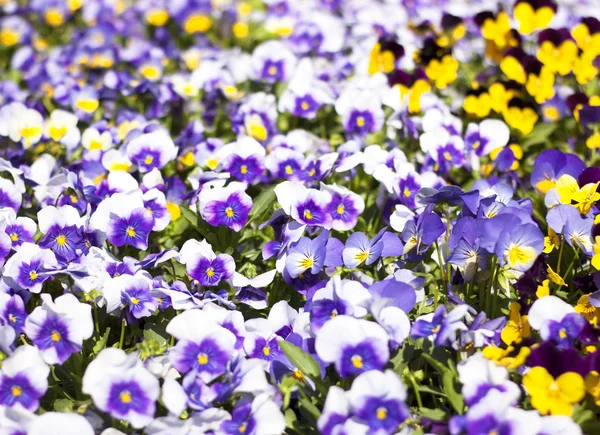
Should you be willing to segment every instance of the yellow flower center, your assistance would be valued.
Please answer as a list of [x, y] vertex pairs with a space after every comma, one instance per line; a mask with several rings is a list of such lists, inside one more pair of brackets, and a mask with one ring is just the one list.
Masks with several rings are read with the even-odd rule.
[[246, 165], [242, 165], [240, 168], [240, 173], [242, 174], [246, 174], [248, 171], [248, 169]]
[[132, 237], [134, 237], [136, 234], [136, 232], [134, 228], [130, 226], [130, 227], [127, 228], [126, 231], [127, 236]]
[[360, 116], [356, 118], [356, 123], [359, 127], [363, 127], [365, 124], [365, 120], [363, 116]]
[[19, 240], [19, 238], [18, 234], [14, 233], [11, 233], [10, 236], [11, 241], [15, 242]]
[[200, 353], [197, 358], [198, 363], [201, 365], [206, 365], [208, 362], [208, 356], [204, 353]]
[[22, 394], [22, 390], [21, 387], [17, 386], [13, 386], [11, 389], [11, 392], [14, 397], [18, 397], [19, 396]]
[[87, 100], [83, 99], [85, 100], [78, 100], [76, 103], [76, 107], [81, 110], [85, 112], [90, 113], [94, 112], [99, 106], [99, 101], [97, 100]]
[[184, 28], [185, 32], [189, 34], [198, 33], [204, 33], [208, 31], [212, 26], [212, 22], [210, 18], [206, 16], [202, 15], [192, 15], [186, 20], [184, 24]]
[[131, 394], [129, 391], [122, 391], [119, 396], [122, 403], [126, 404], [130, 403], [132, 399]]
[[345, 207], [343, 205], [339, 205], [336, 210], [339, 215], [340, 215], [344, 214], [345, 210]]
[[29, 279], [33, 281], [37, 279], [38, 275], [36, 271], [31, 271], [29, 274]]
[[55, 342], [59, 342], [61, 339], [61, 334], [57, 331], [53, 331], [51, 335], [51, 340]]
[[292, 376], [297, 380], [303, 382], [305, 379], [304, 374], [298, 369], [294, 369]]
[[360, 253], [356, 254], [355, 259], [360, 262], [362, 262], [366, 260], [369, 256], [369, 252], [367, 251], [361, 251]]
[[11, 323], [15, 323], [17, 321], [16, 317], [12, 314], [9, 314], [9, 320]]
[[377, 419], [382, 420], [386, 419], [387, 415], [387, 409], [384, 407], [379, 407], [378, 409], [377, 407], [376, 413]]
[[234, 217], [235, 214], [233, 209], [231, 207], [227, 207], [225, 211], [226, 215], [230, 218]]
[[206, 274], [209, 278], [214, 276], [215, 274], [214, 268], [210, 267], [206, 270]]
[[61, 234], [57, 236], [55, 242], [56, 240], [57, 245], [62, 246], [64, 246], [67, 242], [67, 241], [66, 237], [62, 234]]
[[312, 220], [313, 218], [313, 216], [310, 210], [305, 210], [303, 214], [304, 218], [307, 220]]
[[262, 353], [266, 356], [270, 355], [270, 348], [267, 346], [265, 346], [262, 351], [264, 352]]
[[152, 156], [148, 156], [144, 159], [144, 163], [147, 165], [149, 165], [153, 163], [153, 158]]
[[70, 201], [73, 203], [77, 203], [78, 201], [78, 200], [77, 196], [73, 195], [70, 196]]
[[302, 110], [308, 110], [309, 106], [309, 104], [305, 101], [301, 103], [301, 106]]
[[302, 259], [300, 263], [302, 268], [306, 269], [311, 268], [314, 263], [314, 261], [311, 257]]
[[363, 367], [363, 358], [359, 355], [353, 355], [351, 358], [352, 365], [356, 368], [359, 369]]
[[289, 165], [288, 164], [285, 168], [285, 171], [287, 175], [292, 175], [293, 173], [293, 168]]
[[140, 301], [139, 299], [134, 297], [133, 299], [132, 297], [132, 301], [131, 301], [133, 305], [138, 305]]

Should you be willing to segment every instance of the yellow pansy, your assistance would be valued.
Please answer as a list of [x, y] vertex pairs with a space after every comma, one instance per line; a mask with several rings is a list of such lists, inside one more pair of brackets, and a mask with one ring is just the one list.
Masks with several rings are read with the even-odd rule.
[[579, 187], [576, 179], [570, 175], [564, 174], [557, 180], [556, 185], [556, 190], [559, 196], [560, 202], [564, 204], [571, 204], [573, 196], [579, 189]]
[[514, 9], [514, 16], [519, 23], [519, 34], [527, 35], [533, 32], [533, 31], [546, 28], [554, 16], [554, 11], [549, 7], [545, 6], [535, 10], [529, 3], [523, 1], [517, 4]]
[[555, 47], [553, 43], [549, 41], [543, 41], [537, 54], [538, 61], [539, 60], [554, 73], [557, 73], [563, 76], [568, 74], [572, 71], [574, 62], [578, 57], [578, 51], [577, 47], [573, 41], [569, 40], [562, 42], [559, 47]]
[[560, 238], [556, 232], [550, 228], [548, 228], [548, 235], [544, 240], [544, 248], [543, 252], [547, 254], [558, 248], [560, 244]]
[[599, 72], [598, 68], [594, 65], [594, 61], [596, 57], [596, 54], [592, 54], [588, 52], [583, 52], [574, 62], [573, 69], [576, 79], [578, 83], [584, 85], [586, 84], [597, 76]]
[[594, 256], [593, 254], [592, 258], [591, 263], [594, 268], [598, 270], [600, 270], [600, 236], [596, 236], [595, 239], [593, 247]]
[[533, 97], [534, 97], [537, 103], [541, 104], [554, 96], [555, 92], [554, 88], [555, 76], [549, 68], [543, 65], [539, 74], [540, 75], [530, 74], [527, 76], [526, 87], [527, 92]]
[[597, 192], [598, 186], [600, 183], [589, 183], [576, 190], [571, 197], [572, 201], [576, 203], [575, 206], [581, 214], [588, 214], [591, 208], [600, 198], [600, 193]]
[[575, 311], [581, 314], [593, 325], [598, 325], [600, 318], [600, 310], [589, 303], [589, 295], [582, 295], [578, 300], [577, 305], [575, 305]]
[[550, 280], [546, 279], [542, 281], [542, 284], [537, 287], [536, 291], [536, 295], [538, 298], [542, 298], [550, 295], [550, 290], [549, 286]]
[[524, 84], [526, 83], [527, 78], [525, 70], [522, 65], [518, 59], [512, 56], [505, 56], [500, 63], [501, 71], [510, 79], [516, 81], [517, 83]]
[[547, 271], [549, 279], [554, 283], [560, 286], [562, 286], [566, 285], [565, 281], [564, 280], [559, 274], [552, 269], [550, 265], [547, 266]]
[[505, 350], [498, 347], [488, 346], [483, 349], [482, 353], [484, 357], [499, 364], [509, 369], [516, 369], [523, 365], [532, 351], [527, 347], [521, 347], [515, 357], [511, 356], [515, 351], [514, 346], [508, 346]]
[[386, 73], [390, 73], [394, 70], [395, 66], [395, 59], [394, 55], [391, 50], [386, 50], [382, 51], [381, 45], [378, 41], [374, 46], [370, 54], [368, 72], [371, 75], [381, 72]]
[[570, 416], [573, 411], [573, 404], [580, 402], [585, 397], [585, 384], [583, 378], [578, 373], [572, 372], [567, 372], [559, 376], [555, 380], [552, 376], [544, 367], [536, 366], [531, 369], [523, 378], [523, 384], [531, 398], [531, 405], [543, 415], [565, 415]]
[[503, 113], [503, 111], [507, 109], [508, 103], [515, 95], [515, 91], [512, 89], [505, 88], [504, 84], [498, 82], [493, 84], [489, 87], [488, 91], [491, 101], [491, 106], [494, 111], [498, 113]]
[[500, 49], [507, 45], [507, 33], [511, 30], [509, 16], [504, 12], [499, 12], [495, 19], [493, 18], [487, 18], [484, 22], [481, 28], [482, 35], [485, 39], [493, 41]]
[[585, 382], [585, 388], [588, 393], [593, 397], [596, 405], [600, 406], [600, 374], [594, 370], [586, 375]]
[[600, 33], [590, 34], [588, 27], [584, 23], [580, 23], [573, 28], [571, 32], [571, 36], [575, 39], [577, 45], [583, 52], [592, 54], [600, 54]]
[[437, 88], [442, 89], [446, 87], [457, 78], [458, 66], [458, 61], [450, 55], [446, 55], [440, 60], [435, 59], [431, 60], [425, 69], [426, 76], [431, 80], [432, 80]]
[[524, 136], [532, 131], [539, 117], [533, 109], [529, 107], [525, 107], [521, 108], [517, 106], [508, 107], [503, 114], [505, 122], [511, 127], [520, 131]]
[[468, 114], [483, 118], [488, 116], [492, 108], [492, 100], [490, 96], [487, 92], [483, 92], [478, 95], [467, 95], [463, 104], [463, 108]]
[[526, 316], [521, 316], [520, 312], [521, 306], [518, 302], [511, 302], [510, 307], [510, 313], [508, 321], [501, 333], [501, 338], [504, 343], [508, 345], [512, 344], [514, 342], [519, 342], [524, 338], [528, 338], [531, 334], [531, 330]]

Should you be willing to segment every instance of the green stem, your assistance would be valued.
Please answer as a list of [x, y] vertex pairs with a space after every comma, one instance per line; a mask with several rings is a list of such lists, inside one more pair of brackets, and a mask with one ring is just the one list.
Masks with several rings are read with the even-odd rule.
[[122, 349], [123, 349], [124, 339], [125, 333], [125, 329], [126, 323], [125, 318], [123, 315], [121, 322], [121, 330], [120, 335], [119, 348]]
[[[443, 265], [442, 257], [439, 245], [436, 240], [435, 245], [435, 246], [438, 258], [439, 266], [442, 276], [442, 280], [444, 285], [444, 289], [447, 289], [447, 281], [444, 268]], [[434, 302], [434, 308], [437, 308], [438, 304], [439, 295], [435, 291]]]
[[558, 258], [557, 265], [556, 273], [559, 274], [560, 272], [562, 257], [564, 244], [565, 242], [561, 236], [560, 242], [560, 246]]
[[409, 379], [414, 390], [417, 402], [420, 409], [423, 407], [422, 401], [418, 387], [418, 386], [415, 379], [413, 374], [411, 372], [409, 375]]
[[93, 308], [94, 318], [94, 322], [95, 332], [96, 336], [98, 336], [100, 332], [98, 317], [97, 303], [95, 299], [94, 298]]
[[[575, 247], [574, 252], [575, 250], [575, 255], [568, 268], [564, 275], [563, 281], [565, 279], [565, 283], [568, 278], [568, 276], [579, 257], [579, 247]], [[561, 284], [556, 291], [560, 291], [563, 286]]]

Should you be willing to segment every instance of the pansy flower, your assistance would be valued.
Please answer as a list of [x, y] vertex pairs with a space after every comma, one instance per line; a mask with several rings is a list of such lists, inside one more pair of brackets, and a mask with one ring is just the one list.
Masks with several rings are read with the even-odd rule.
[[50, 372], [50, 367], [45, 363], [36, 347], [29, 345], [20, 345], [12, 355], [3, 361], [2, 368], [0, 372], [0, 405], [24, 409], [32, 412], [38, 410], [40, 398], [45, 394], [48, 388], [48, 376]]
[[114, 246], [131, 245], [139, 249], [147, 249], [148, 236], [154, 226], [154, 220], [145, 207], [142, 196], [141, 191], [134, 191], [128, 194], [120, 193], [114, 194], [100, 203], [90, 219], [90, 227], [103, 233]]
[[25, 324], [25, 333], [40, 350], [44, 360], [50, 364], [63, 364], [72, 354], [80, 351], [84, 340], [89, 338], [93, 333], [93, 325], [90, 305], [79, 302], [73, 294], [65, 294], [52, 301], [52, 297], [48, 294], [41, 294], [43, 305], [35, 308], [27, 318]]
[[390, 370], [383, 372], [376, 370], [372, 370], [360, 373], [353, 382], [349, 392], [349, 400], [353, 414], [357, 420], [368, 426], [372, 433], [383, 434], [394, 433], [402, 422], [408, 418], [409, 411], [405, 401], [407, 397], [406, 388], [396, 373]]
[[515, 19], [519, 22], [519, 32], [524, 35], [528, 35], [534, 31], [546, 28], [552, 20], [557, 10], [557, 4], [551, 0], [518, 0], [515, 4], [513, 11]]
[[340, 95], [335, 104], [336, 112], [342, 117], [342, 124], [345, 130], [348, 134], [362, 138], [381, 129], [383, 125], [384, 117], [384, 113], [379, 99], [374, 93], [364, 90], [349, 88]]
[[6, 293], [0, 293], [0, 323], [4, 325], [8, 325], [14, 328], [15, 332], [20, 333], [24, 331], [25, 321], [28, 315], [23, 299], [17, 294], [12, 295], [12, 296]]
[[264, 147], [258, 142], [250, 137], [245, 136], [240, 138], [235, 142], [224, 147], [219, 151], [219, 155], [223, 156], [222, 160], [223, 168], [227, 171], [234, 177], [240, 181], [248, 183], [252, 183], [263, 174], [265, 169], [264, 162], [266, 152]]
[[285, 262], [285, 267], [287, 272], [294, 279], [308, 270], [313, 274], [318, 274], [324, 265], [327, 252], [326, 246], [329, 235], [329, 231], [322, 231], [317, 237], [312, 240], [306, 237], [302, 237], [297, 241], [290, 245]]
[[225, 187], [218, 187], [204, 186], [200, 193], [198, 206], [201, 215], [211, 226], [218, 226], [223, 225], [228, 227], [234, 231], [239, 232], [248, 221], [248, 215], [252, 207], [252, 199], [245, 191], [245, 184], [238, 182], [231, 182]]
[[220, 281], [230, 279], [235, 271], [235, 264], [233, 258], [227, 254], [215, 254], [211, 246], [204, 240], [201, 242], [194, 240], [189, 240], [183, 245], [180, 255], [180, 261], [186, 265], [187, 272], [191, 277], [199, 282], [203, 286], [213, 286], [218, 285]]
[[144, 368], [136, 353], [126, 354], [122, 349], [108, 348], [101, 351], [87, 367], [83, 378], [82, 391], [91, 396], [94, 403], [100, 410], [118, 419], [127, 421], [135, 428], [141, 428], [147, 425], [153, 419], [160, 390], [158, 379], [151, 372]]
[[167, 327], [167, 332], [179, 340], [169, 355], [170, 360], [178, 371], [185, 373], [192, 371], [196, 372], [205, 382], [209, 382], [223, 373], [227, 363], [231, 358], [235, 349], [236, 337], [228, 330], [212, 321], [209, 315], [199, 310], [189, 310], [180, 314], [170, 321]]
[[344, 315], [340, 315], [325, 323], [316, 335], [315, 348], [317, 354], [325, 363], [333, 363], [340, 376], [345, 377], [354, 374], [358, 374], [371, 370], [381, 370], [387, 362], [389, 357], [388, 338], [386, 331], [380, 326], [375, 323]]
[[495, 252], [501, 265], [507, 265], [512, 269], [520, 271], [525, 271], [531, 267], [537, 257], [542, 251], [544, 247], [544, 236], [536, 225], [530, 224], [523, 224], [512, 228], [506, 228], [504, 232], [500, 234], [500, 236], [496, 244]]
[[73, 207], [69, 205], [65, 205], [58, 208], [50, 206], [44, 208], [38, 212], [38, 223], [41, 233], [45, 235], [39, 242], [40, 247], [53, 250], [58, 259], [67, 262], [72, 261], [86, 249], [81, 228], [82, 221], [77, 210]]
[[290, 216], [300, 224], [312, 226], [318, 226], [327, 229], [331, 229], [333, 220], [331, 214], [327, 212], [327, 208], [331, 200], [330, 194], [326, 191], [321, 191], [314, 189], [308, 189], [303, 185], [297, 182], [291, 182], [287, 181], [279, 184], [275, 188], [275, 193], [280, 204], [286, 214]]
[[573, 154], [568, 154], [555, 149], [543, 150], [536, 158], [530, 179], [532, 185], [539, 191], [544, 194], [554, 187], [555, 187], [558, 180], [562, 175], [567, 174], [575, 178], [579, 176], [585, 167], [580, 158]]
[[359, 195], [339, 185], [324, 185], [323, 189], [331, 194], [331, 201], [329, 205], [328, 210], [332, 218], [332, 229], [339, 231], [346, 231], [350, 230], [356, 225], [358, 218], [364, 210], [365, 206], [363, 198]]
[[580, 336], [587, 322], [583, 316], [575, 312], [574, 307], [557, 297], [550, 295], [536, 300], [529, 310], [528, 320], [532, 328], [539, 331], [543, 340], [551, 340], [555, 342], [558, 348], [567, 348], [572, 347], [574, 343]]
[[128, 274], [123, 274], [108, 280], [103, 285], [102, 292], [107, 302], [106, 307], [108, 313], [112, 312], [116, 310], [121, 306], [125, 306], [127, 314], [136, 319], [150, 316], [155, 312], [158, 307], [158, 301], [151, 293], [153, 287], [151, 279], [147, 272], [141, 271], [134, 275]]
[[7, 261], [4, 271], [4, 277], [9, 283], [17, 288], [29, 290], [32, 293], [41, 293], [43, 282], [50, 278], [54, 271], [58, 269], [58, 264], [55, 256], [51, 250], [41, 248], [34, 244], [25, 242], [21, 245], [13, 256]]
[[175, 159], [177, 153], [177, 149], [166, 129], [153, 124], [149, 124], [142, 130], [135, 130], [129, 134], [125, 144], [127, 157], [138, 166], [140, 172], [147, 172], [155, 168], [161, 169], [170, 161]]
[[455, 339], [457, 331], [467, 330], [466, 326], [462, 321], [466, 314], [469, 308], [467, 305], [461, 305], [456, 307], [447, 314], [445, 306], [441, 305], [432, 313], [420, 316], [413, 322], [411, 333], [411, 338], [427, 338], [433, 341], [436, 346], [447, 346], [452, 344]]
[[290, 77], [297, 61], [295, 56], [282, 41], [268, 41], [255, 48], [252, 57], [252, 66], [255, 78], [264, 81], [268, 83], [283, 82], [287, 81]]

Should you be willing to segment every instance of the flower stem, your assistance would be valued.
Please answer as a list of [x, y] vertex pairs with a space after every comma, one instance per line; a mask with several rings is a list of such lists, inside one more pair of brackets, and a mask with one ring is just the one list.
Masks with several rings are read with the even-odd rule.
[[121, 322], [121, 330], [120, 335], [119, 348], [122, 349], [123, 349], [124, 339], [125, 333], [125, 329], [126, 323], [125, 318], [123, 315]]

